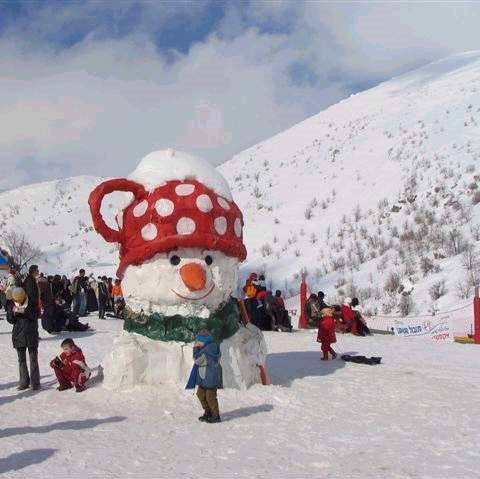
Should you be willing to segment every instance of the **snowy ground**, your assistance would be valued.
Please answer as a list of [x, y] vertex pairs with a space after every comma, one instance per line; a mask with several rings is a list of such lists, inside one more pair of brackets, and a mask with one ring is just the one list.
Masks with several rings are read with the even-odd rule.
[[[40, 357], [43, 388], [39, 393], [16, 391], [17, 368], [15, 351], [11, 348], [9, 323], [0, 320], [0, 444], [0, 476], [16, 478], [177, 478], [364, 478], [479, 478], [480, 450], [480, 348], [471, 345], [439, 344], [380, 335], [370, 338], [339, 336], [338, 351], [383, 356], [383, 365], [374, 367], [344, 363], [340, 360], [321, 363], [313, 332], [267, 334], [270, 352], [269, 369], [272, 387], [258, 386], [246, 392], [227, 390], [219, 392], [224, 422], [216, 426], [197, 422], [200, 411], [193, 393], [171, 387], [113, 394], [96, 382], [86, 393], [56, 392], [54, 377], [47, 366], [49, 360], [57, 354], [61, 337], [41, 336]], [[97, 366], [121, 327], [121, 321], [92, 319], [96, 332], [74, 334], [85, 353], [90, 366]]]

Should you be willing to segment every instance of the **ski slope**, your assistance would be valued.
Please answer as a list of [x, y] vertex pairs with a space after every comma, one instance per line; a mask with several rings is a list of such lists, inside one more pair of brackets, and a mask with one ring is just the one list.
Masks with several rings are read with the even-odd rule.
[[[478, 477], [480, 419], [477, 413], [480, 407], [480, 357], [476, 346], [455, 344], [438, 344], [380, 335], [366, 338], [339, 335], [335, 348], [340, 352], [382, 356], [383, 364], [375, 367], [345, 363], [339, 360], [322, 362], [314, 331], [287, 333], [266, 333], [270, 353], [267, 363], [272, 386], [257, 386], [247, 391], [221, 390], [219, 396], [224, 422], [217, 425], [198, 423], [200, 412], [196, 397], [191, 392], [172, 386], [163, 386], [156, 389], [140, 388], [130, 392], [114, 393], [104, 390], [97, 381], [84, 393], [56, 392], [54, 376], [47, 363], [58, 353], [61, 337], [49, 336], [43, 331], [39, 351], [43, 390], [16, 392], [17, 370], [15, 350], [11, 347], [10, 326], [3, 319], [0, 323], [0, 399], [1, 477], [50, 479], [173, 478], [211, 479], [238, 478], [275, 479], [328, 478], [332, 479], [397, 478], [473, 479]], [[96, 331], [73, 334], [92, 368], [98, 365], [122, 327], [122, 321], [90, 319]]]

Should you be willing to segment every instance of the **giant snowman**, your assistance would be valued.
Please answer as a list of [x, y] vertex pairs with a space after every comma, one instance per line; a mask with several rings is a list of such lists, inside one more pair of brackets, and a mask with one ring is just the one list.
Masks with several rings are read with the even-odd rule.
[[[112, 389], [128, 389], [138, 385], [156, 385], [168, 383], [185, 384], [192, 366], [192, 343], [198, 330], [207, 327], [220, 345], [224, 387], [245, 388], [261, 381], [260, 370], [265, 366], [266, 348], [262, 332], [250, 323], [243, 325], [238, 301], [231, 296], [236, 292], [239, 263], [246, 258], [246, 249], [243, 243], [243, 216], [233, 199], [226, 180], [207, 161], [170, 149], [151, 153], [143, 158], [129, 178], [109, 180], [99, 185], [90, 195], [89, 202], [95, 229], [106, 241], [118, 243], [120, 248], [120, 260], [117, 276], [122, 279], [122, 287], [127, 306], [127, 313], [122, 334], [115, 340], [112, 350], [103, 361], [105, 387]], [[116, 216], [118, 229], [109, 228], [101, 214], [102, 201], [106, 195], [118, 191], [132, 193], [133, 199]]]

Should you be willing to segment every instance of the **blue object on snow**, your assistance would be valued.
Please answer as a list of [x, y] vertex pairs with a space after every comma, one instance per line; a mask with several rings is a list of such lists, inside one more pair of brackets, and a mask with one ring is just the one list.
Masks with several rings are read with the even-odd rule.
[[195, 364], [194, 364], [191, 371], [188, 381], [186, 385], [185, 389], [195, 389], [197, 383], [197, 379], [199, 370], [199, 366]]

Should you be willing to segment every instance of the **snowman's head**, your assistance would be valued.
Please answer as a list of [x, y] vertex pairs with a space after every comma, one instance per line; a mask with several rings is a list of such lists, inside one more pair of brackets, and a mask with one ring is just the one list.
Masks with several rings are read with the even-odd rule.
[[185, 315], [207, 316], [227, 302], [237, 286], [238, 268], [239, 262], [237, 258], [228, 256], [219, 251], [207, 250], [196, 248], [179, 248], [166, 253], [159, 253], [149, 260], [138, 266], [132, 265], [128, 266], [124, 274], [122, 288], [127, 303], [134, 311], [157, 312], [168, 315], [180, 314]]
[[[243, 215], [233, 199], [227, 183], [221, 174], [209, 163], [187, 154], [170, 150], [163, 150], [146, 155], [129, 178], [108, 180], [98, 185], [90, 195], [89, 202], [95, 228], [106, 240], [120, 244], [120, 262], [117, 274], [123, 281], [123, 289], [127, 303], [133, 311], [158, 312], [169, 315], [177, 314], [203, 316], [218, 309], [236, 289], [238, 266], [246, 257], [247, 253], [243, 240]], [[129, 192], [133, 196], [117, 216], [117, 230], [107, 225], [101, 214], [102, 201], [106, 195], [116, 191]]]

